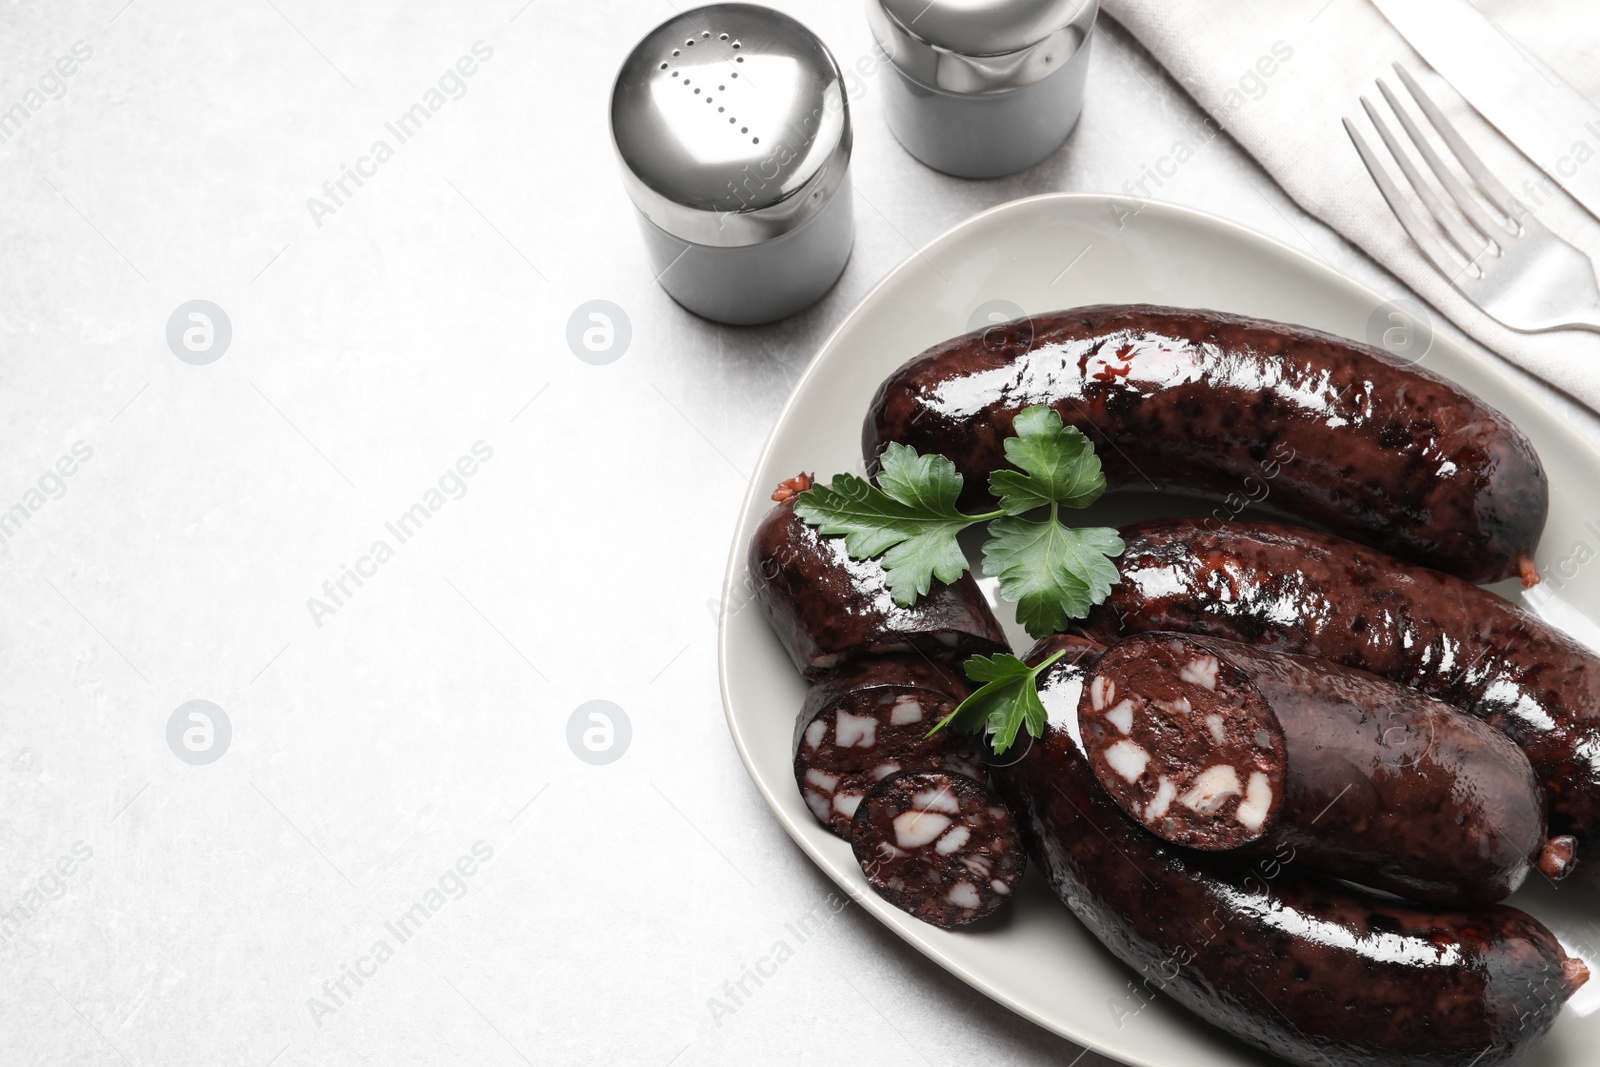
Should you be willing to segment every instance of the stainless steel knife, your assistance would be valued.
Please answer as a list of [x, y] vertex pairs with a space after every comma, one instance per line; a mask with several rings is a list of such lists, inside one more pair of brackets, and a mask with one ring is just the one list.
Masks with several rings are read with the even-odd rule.
[[[1413, 48], [1515, 146], [1595, 217], [1600, 220], [1600, 109], [1465, 0], [1374, 0], [1376, 5]], [[1530, 197], [1513, 189], [1525, 203]]]

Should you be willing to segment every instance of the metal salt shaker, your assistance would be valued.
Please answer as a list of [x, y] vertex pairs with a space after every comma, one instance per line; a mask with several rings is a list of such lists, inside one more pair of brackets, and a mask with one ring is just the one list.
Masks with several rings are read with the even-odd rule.
[[825, 46], [799, 22], [771, 9], [730, 2], [687, 11], [658, 26], [637, 45], [618, 73], [611, 100], [611, 127], [627, 190], [637, 210], [658, 281], [677, 302], [700, 316], [729, 324], [757, 324], [781, 319], [816, 302], [840, 276], [852, 249], [853, 227], [850, 190], [844, 183], [853, 145], [841, 70]]
[[892, 132], [912, 155], [935, 170], [963, 178], [992, 178], [1023, 170], [1043, 160], [1064, 142], [1080, 115], [1098, 0], [867, 0], [869, 23], [878, 45], [891, 61], [885, 88], [885, 111]]

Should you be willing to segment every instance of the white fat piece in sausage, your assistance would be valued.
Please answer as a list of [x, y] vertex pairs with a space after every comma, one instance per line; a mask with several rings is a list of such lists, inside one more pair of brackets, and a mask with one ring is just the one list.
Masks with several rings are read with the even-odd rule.
[[1105, 759], [1112, 769], [1130, 783], [1137, 781], [1143, 773], [1150, 759], [1149, 753], [1135, 742], [1125, 739], [1116, 742], [1105, 751]]
[[820, 746], [825, 737], [827, 723], [821, 718], [817, 718], [808, 725], [805, 732], [805, 739], [809, 747], [814, 749]]
[[1105, 713], [1106, 719], [1124, 735], [1130, 734], [1134, 713], [1132, 702], [1125, 698]]
[[959, 800], [947, 789], [921, 791], [913, 796], [913, 807], [920, 810], [946, 813], [950, 815], [957, 815], [960, 811]]
[[1093, 709], [1098, 712], [1103, 710], [1115, 700], [1116, 687], [1114, 682], [1104, 676], [1096, 674], [1090, 682], [1090, 698]]
[[906, 725], [922, 721], [923, 711], [920, 702], [913, 696], [906, 694], [897, 698], [892, 706], [890, 714], [890, 724], [895, 726]]
[[1218, 764], [1207, 768], [1200, 774], [1191, 788], [1177, 799], [1179, 803], [1200, 815], [1207, 815], [1216, 811], [1229, 797], [1241, 795], [1243, 791], [1237, 772], [1231, 765]]
[[896, 815], [893, 821], [897, 846], [904, 849], [914, 849], [924, 847], [939, 838], [953, 821], [949, 816], [934, 812], [912, 810]]
[[1244, 799], [1237, 808], [1236, 817], [1241, 824], [1251, 831], [1258, 831], [1264, 823], [1270, 811], [1273, 800], [1273, 794], [1269, 780], [1264, 773], [1257, 771], [1251, 773], [1246, 789]]
[[1183, 681], [1202, 686], [1208, 690], [1215, 691], [1220, 663], [1215, 656], [1206, 655], [1190, 659], [1180, 670], [1180, 677]]
[[837, 714], [835, 726], [835, 743], [842, 748], [850, 748], [855, 747], [870, 748], [875, 746], [877, 721], [874, 717], [841, 711]]
[[1223, 717], [1219, 714], [1211, 714], [1206, 716], [1206, 723], [1211, 736], [1217, 745], [1222, 746], [1227, 745], [1227, 736]]
[[839, 780], [837, 776], [830, 775], [825, 772], [815, 768], [808, 768], [805, 775], [806, 782], [830, 792], [836, 788]]
[[1176, 786], [1167, 776], [1163, 775], [1158, 778], [1157, 792], [1145, 808], [1144, 815], [1145, 820], [1154, 820], [1165, 816], [1176, 796]]
[[963, 847], [971, 837], [971, 831], [967, 826], [956, 825], [939, 838], [935, 846], [935, 851], [942, 855], [951, 855]]
[[970, 909], [977, 909], [981, 903], [981, 897], [976, 886], [966, 881], [961, 881], [952, 886], [947, 893], [947, 898], [949, 902], [959, 907]]

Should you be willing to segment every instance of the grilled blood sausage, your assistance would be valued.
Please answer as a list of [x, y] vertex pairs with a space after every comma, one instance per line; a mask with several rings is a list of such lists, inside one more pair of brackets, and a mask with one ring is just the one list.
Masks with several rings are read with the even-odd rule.
[[[1121, 581], [1081, 627], [1087, 635], [1106, 642], [1131, 632], [1158, 630], [1203, 634], [1329, 660], [1388, 678], [1474, 715], [1507, 734], [1526, 753], [1545, 792], [1550, 832], [1576, 837], [1576, 858], [1600, 853], [1600, 658], [1562, 633], [1491, 592], [1438, 572], [1407, 564], [1338, 538], [1286, 525], [1231, 523], [1213, 531], [1193, 520], [1160, 520], [1123, 527], [1126, 550], [1118, 562]], [[1587, 882], [1600, 879], [1600, 863], [1581, 874]]]
[[1303, 1067], [1501, 1067], [1516, 1062], [1549, 1030], [1562, 1004], [1589, 978], [1582, 961], [1567, 956], [1551, 932], [1530, 915], [1501, 904], [1466, 913], [1386, 900], [1299, 872], [1292, 855], [1248, 861], [1171, 847], [1128, 820], [1103, 791], [1068, 730], [1076, 717], [1085, 670], [1066, 659], [1041, 676], [1041, 694], [1053, 722], [1017, 763], [993, 774], [1016, 813], [1026, 849], [1059, 897], [1111, 952], [1142, 975], [1142, 983], [1237, 1037]]
[[1080, 734], [1095, 775], [1123, 811], [1164, 841], [1211, 852], [1243, 848], [1255, 854], [1279, 854], [1288, 847], [1306, 868], [1425, 902], [1467, 907], [1503, 901], [1522, 884], [1533, 857], [1551, 879], [1565, 876], [1573, 856], [1570, 837], [1546, 843], [1543, 795], [1527, 758], [1503, 733], [1438, 701], [1374, 675], [1313, 658], [1269, 651], [1222, 640], [1155, 632], [1128, 638], [1113, 646], [1095, 667], [1078, 708]]
[[964, 775], [932, 772], [907, 772], [886, 778], [867, 793], [855, 815], [850, 836], [853, 852], [866, 877], [880, 895], [911, 915], [944, 929], [964, 925], [990, 914], [1008, 900], [1027, 865], [1012, 814], [990, 790]]
[[783, 498], [759, 524], [748, 551], [748, 572], [766, 616], [798, 668], [811, 680], [853, 657], [910, 651], [942, 660], [1009, 650], [1003, 632], [969, 572], [950, 585], [935, 581], [929, 592], [909, 608], [894, 603], [880, 561], [850, 559], [843, 537], [825, 537], [795, 516], [793, 497], [782, 488], [773, 496]]
[[837, 835], [848, 840], [852, 820], [864, 795], [874, 784], [897, 772], [915, 770], [946, 770], [984, 781], [988, 780], [978, 739], [946, 729], [929, 737], [930, 728], [955, 709], [968, 693], [968, 686], [948, 668], [914, 655], [859, 659], [827, 673], [811, 686], [796, 724], [794, 773], [805, 801], [817, 820]]
[[1311, 329], [1207, 311], [1137, 305], [1088, 307], [1025, 318], [941, 343], [906, 363], [880, 386], [865, 420], [862, 448], [870, 471], [887, 443], [898, 442], [950, 458], [966, 478], [962, 502], [971, 507], [987, 503], [986, 473], [1006, 467], [1002, 441], [1013, 433], [1013, 418], [1028, 405], [1048, 405], [1093, 440], [1111, 488], [1160, 488], [1225, 498], [1231, 514], [1260, 501], [1351, 538], [1477, 582], [1520, 574], [1530, 585], [1538, 580], [1530, 560], [1547, 516], [1548, 488], [1541, 464], [1529, 440], [1505, 417], [1463, 389], [1421, 368], [1403, 365], [1385, 352]]

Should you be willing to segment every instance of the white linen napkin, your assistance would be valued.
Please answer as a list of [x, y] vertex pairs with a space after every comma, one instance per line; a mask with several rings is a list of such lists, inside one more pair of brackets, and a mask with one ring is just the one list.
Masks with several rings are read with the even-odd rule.
[[[1574, 329], [1531, 335], [1508, 330], [1486, 316], [1453, 289], [1410, 240], [1381, 197], [1340, 123], [1349, 115], [1404, 189], [1406, 185], [1357, 102], [1365, 94], [1404, 141], [1374, 83], [1381, 75], [1409, 108], [1411, 99], [1392, 71], [1392, 62], [1404, 62], [1489, 167], [1550, 228], [1600, 262], [1600, 223], [1572, 200], [1490, 126], [1409, 47], [1370, 0], [1104, 0], [1104, 10], [1132, 32], [1208, 114], [1252, 154], [1298, 204], [1360, 247], [1481, 344], [1600, 411], [1600, 335]], [[1600, 102], [1600, 20], [1594, 17], [1593, 0], [1478, 0], [1484, 14], [1593, 101]], [[1589, 145], [1600, 168], [1600, 136]]]

